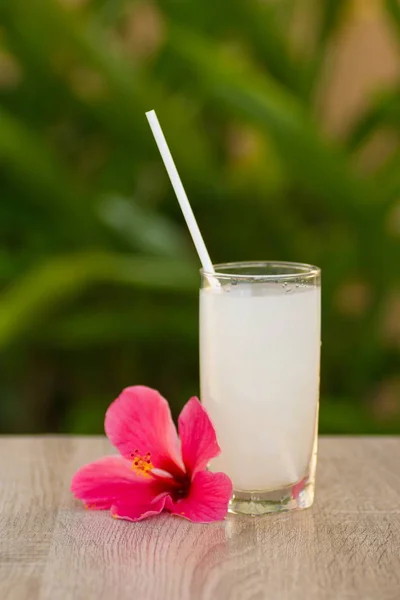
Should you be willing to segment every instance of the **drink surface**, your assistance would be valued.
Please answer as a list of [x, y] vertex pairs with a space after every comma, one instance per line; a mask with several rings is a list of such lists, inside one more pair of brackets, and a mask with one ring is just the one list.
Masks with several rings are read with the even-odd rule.
[[216, 428], [221, 454], [211, 465], [212, 470], [225, 472], [232, 478], [235, 490], [272, 490], [296, 483], [306, 475], [312, 451], [318, 410], [320, 345], [320, 287], [273, 283], [240, 283], [219, 288], [205, 288], [200, 291], [200, 330], [201, 398]]

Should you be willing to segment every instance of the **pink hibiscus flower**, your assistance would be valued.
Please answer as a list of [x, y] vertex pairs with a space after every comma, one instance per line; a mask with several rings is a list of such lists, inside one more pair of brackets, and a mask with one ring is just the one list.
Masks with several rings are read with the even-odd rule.
[[205, 409], [196, 397], [191, 398], [184, 407], [178, 419], [179, 439], [170, 412], [168, 402], [155, 390], [142, 386], [133, 386], [125, 389], [110, 406], [105, 416], [105, 430], [108, 438], [123, 456], [108, 456], [81, 468], [73, 478], [71, 488], [75, 496], [83, 501], [88, 509], [111, 509], [112, 517], [134, 521], [166, 511], [196, 522], [209, 522], [225, 518], [232, 491], [232, 484], [228, 476], [223, 473], [211, 473], [206, 470], [208, 462], [220, 453], [214, 428]]

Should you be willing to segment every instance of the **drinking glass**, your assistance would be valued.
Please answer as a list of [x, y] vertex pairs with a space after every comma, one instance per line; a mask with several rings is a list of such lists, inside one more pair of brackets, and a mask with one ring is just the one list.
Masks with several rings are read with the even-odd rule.
[[311, 265], [286, 262], [238, 262], [214, 265], [215, 274], [201, 270], [200, 312], [200, 364], [201, 398], [216, 428], [221, 454], [211, 462], [210, 470], [227, 472], [233, 482], [234, 491], [230, 506], [230, 512], [255, 515], [310, 507], [313, 503], [317, 452], [320, 354], [320, 269]]

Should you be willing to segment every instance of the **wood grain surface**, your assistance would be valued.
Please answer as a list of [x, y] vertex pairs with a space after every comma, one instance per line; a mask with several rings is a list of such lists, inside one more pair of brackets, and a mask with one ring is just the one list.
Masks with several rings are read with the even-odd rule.
[[164, 515], [137, 524], [113, 520], [108, 513], [87, 511], [70, 496], [69, 483], [74, 471], [80, 466], [110, 452], [110, 446], [104, 438], [54, 437], [20, 438], [4, 437], [0, 439], [0, 600], [88, 600], [92, 598], [108, 600], [264, 600], [323, 600], [327, 599], [396, 600], [400, 599], [400, 438], [321, 438], [320, 443], [316, 503], [312, 509], [294, 513], [253, 518], [229, 516], [225, 522], [208, 525], [192, 524], [176, 517]]

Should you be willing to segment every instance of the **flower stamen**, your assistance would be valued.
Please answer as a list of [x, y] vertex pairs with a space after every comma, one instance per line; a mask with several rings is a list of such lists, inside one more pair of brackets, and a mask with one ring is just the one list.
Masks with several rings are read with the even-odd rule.
[[145, 456], [138, 454], [138, 450], [135, 450], [135, 453], [131, 455], [133, 459], [132, 465], [132, 469], [137, 475], [145, 477], [149, 477], [152, 470], [154, 466], [151, 462], [151, 456], [149, 452]]

